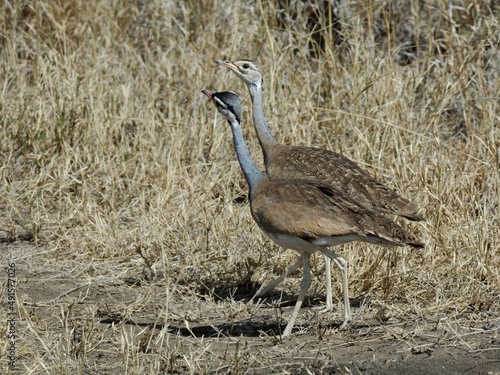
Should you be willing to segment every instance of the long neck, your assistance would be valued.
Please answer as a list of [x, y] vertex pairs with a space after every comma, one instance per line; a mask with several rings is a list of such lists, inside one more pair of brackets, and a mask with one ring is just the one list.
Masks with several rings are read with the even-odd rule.
[[229, 121], [232, 130], [233, 136], [233, 140], [234, 146], [240, 166], [244, 174], [246, 180], [249, 186], [250, 192], [258, 185], [258, 183], [264, 179], [264, 175], [257, 167], [253, 161], [243, 137], [240, 124], [235, 121]]
[[249, 90], [252, 102], [252, 113], [254, 125], [257, 135], [267, 163], [267, 154], [271, 145], [278, 143], [276, 139], [272, 134], [266, 122], [263, 111], [262, 95], [262, 91], [260, 86], [254, 85], [248, 85]]

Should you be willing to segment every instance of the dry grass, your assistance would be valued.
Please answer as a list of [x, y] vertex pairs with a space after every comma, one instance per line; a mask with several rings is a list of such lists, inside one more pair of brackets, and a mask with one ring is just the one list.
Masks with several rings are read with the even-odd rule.
[[[299, 18], [281, 10], [280, 2], [244, 1], [193, 2], [153, 1], [4, 1], [2, 7], [0, 77], [0, 227], [3, 264], [10, 258], [18, 265], [17, 296], [20, 315], [17, 370], [23, 373], [216, 373], [303, 371], [321, 372], [341, 360], [314, 351], [317, 336], [334, 353], [346, 342], [364, 342], [362, 331], [368, 326], [371, 335], [407, 344], [409, 356], [428, 344], [479, 349], [462, 337], [498, 320], [500, 312], [499, 133], [500, 94], [499, 7], [488, 1], [352, 1], [335, 9], [340, 19], [342, 37], [333, 44], [333, 30], [324, 22], [325, 47], [316, 58], [309, 53], [313, 37], [298, 1], [288, 2]], [[283, 270], [297, 255], [280, 250], [263, 237], [255, 227], [244, 198], [247, 189], [235, 159], [228, 128], [199, 89], [234, 90], [245, 99], [246, 136], [257, 161], [262, 160], [252, 127], [246, 88], [231, 74], [214, 65], [213, 58], [252, 58], [265, 69], [265, 112], [278, 139], [290, 144], [312, 145], [342, 152], [422, 207], [427, 224], [410, 226], [426, 241], [425, 251], [389, 250], [353, 243], [341, 250], [351, 265], [349, 278], [356, 320], [367, 326], [344, 333], [329, 329], [340, 315], [317, 315], [307, 308], [302, 317], [309, 327], [305, 343], [274, 343], [247, 333], [281, 323], [290, 310], [244, 302], [260, 283]], [[322, 265], [318, 256], [313, 296], [324, 297]], [[285, 299], [295, 300], [299, 274], [284, 282]], [[0, 372], [7, 371], [6, 356], [0, 356]], [[34, 246], [23, 246], [13, 241], [32, 241]]]

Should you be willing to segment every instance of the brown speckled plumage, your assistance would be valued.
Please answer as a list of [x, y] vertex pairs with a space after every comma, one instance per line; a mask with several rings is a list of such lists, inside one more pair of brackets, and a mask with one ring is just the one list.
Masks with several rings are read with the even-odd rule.
[[308, 241], [313, 241], [322, 237], [338, 237], [351, 235], [358, 236], [357, 240], [383, 245], [423, 247], [423, 245], [404, 231], [400, 225], [369, 208], [364, 207], [346, 195], [332, 187], [315, 181], [280, 179], [265, 179], [258, 185], [250, 198], [252, 215], [259, 226], [271, 232], [299, 237]]
[[327, 150], [307, 147], [291, 146], [275, 143], [267, 146], [266, 171], [270, 177], [281, 178], [315, 180], [331, 185], [341, 190], [360, 203], [381, 213], [397, 215], [411, 220], [420, 221], [424, 219], [417, 212], [417, 207], [391, 189], [381, 183], [367, 173], [351, 160], [340, 154]]

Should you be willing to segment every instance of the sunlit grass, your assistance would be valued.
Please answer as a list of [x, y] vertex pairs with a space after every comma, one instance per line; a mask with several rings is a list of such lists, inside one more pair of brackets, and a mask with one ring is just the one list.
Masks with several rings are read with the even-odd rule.
[[[251, 123], [249, 98], [243, 83], [211, 61], [217, 58], [252, 58], [264, 69], [265, 112], [275, 136], [287, 144], [312, 145], [342, 152], [384, 182], [420, 206], [427, 223], [407, 225], [427, 244], [425, 250], [387, 250], [355, 243], [338, 250], [349, 260], [351, 297], [371, 304], [353, 308], [357, 321], [400, 319], [423, 323], [447, 316], [459, 326], [485, 321], [500, 314], [498, 287], [500, 283], [499, 176], [499, 9], [482, 2], [407, 1], [390, 3], [352, 1], [339, 7], [342, 42], [335, 46], [326, 32], [326, 47], [317, 58], [311, 56], [308, 44], [312, 39], [302, 7], [298, 19], [278, 22], [280, 3], [218, 1], [205, 4], [164, 1], [6, 1], [2, 6], [0, 76], [0, 230], [3, 242], [30, 239], [37, 248], [27, 253], [15, 252], [14, 259], [32, 270], [21, 269], [20, 274], [52, 272], [54, 279], [68, 279], [89, 293], [51, 301], [40, 307], [19, 279], [19, 304], [27, 302], [21, 313], [18, 365], [29, 373], [77, 373], [88, 369], [135, 373], [216, 371], [219, 365], [206, 359], [215, 358], [223, 370], [256, 367], [260, 360], [245, 345], [223, 352], [224, 342], [212, 350], [210, 339], [193, 336], [187, 341], [169, 331], [169, 324], [190, 328], [189, 322], [211, 324], [262, 320], [275, 322], [279, 314], [261, 318], [255, 306], [230, 297], [239, 289], [250, 289], [279, 273], [296, 258], [294, 252], [281, 250], [261, 235], [250, 217], [243, 178], [236, 161], [226, 124], [199, 90], [235, 90], [245, 102], [245, 136], [256, 161], [263, 162]], [[323, 298], [324, 290], [322, 260], [318, 256], [312, 293]], [[311, 321], [312, 334], [340, 318], [334, 314]], [[159, 329], [124, 324], [132, 315], [159, 324]], [[292, 274], [283, 287], [294, 298], [300, 277]], [[111, 326], [98, 320], [115, 314], [120, 316]], [[400, 65], [402, 50], [413, 59], [409, 65]], [[131, 278], [142, 282], [140, 289], [123, 282]], [[97, 298], [101, 285], [110, 296]], [[79, 308], [76, 299], [93, 302]], [[414, 49], [402, 49], [409, 40]]]

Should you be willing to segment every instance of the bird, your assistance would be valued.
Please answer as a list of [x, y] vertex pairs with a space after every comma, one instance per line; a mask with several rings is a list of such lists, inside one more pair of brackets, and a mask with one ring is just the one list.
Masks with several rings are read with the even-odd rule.
[[291, 335], [299, 310], [311, 283], [310, 256], [317, 251], [335, 262], [341, 271], [344, 305], [344, 320], [342, 325], [346, 325], [352, 319], [348, 296], [347, 261], [329, 248], [346, 242], [359, 241], [388, 246], [411, 246], [419, 249], [424, 245], [407, 233], [400, 225], [374, 210], [360, 204], [346, 194], [332, 186], [316, 181], [299, 179], [273, 178], [262, 172], [254, 163], [244, 140], [241, 129], [242, 107], [240, 98], [232, 91], [216, 92], [205, 89], [201, 91], [214, 103], [217, 110], [228, 122], [232, 132], [235, 152], [248, 186], [248, 196], [251, 214], [255, 222], [263, 233], [281, 247], [293, 249], [300, 253], [299, 261], [303, 268], [303, 275], [299, 294], [287, 324], [280, 337], [284, 338]]
[[[374, 178], [361, 168], [353, 161], [341, 154], [328, 150], [316, 148], [280, 144], [270, 131], [264, 116], [262, 98], [263, 75], [261, 69], [252, 61], [243, 59], [238, 61], [214, 60], [215, 63], [229, 69], [246, 84], [251, 97], [253, 122], [263, 154], [267, 176], [274, 178], [285, 178], [315, 180], [325, 183], [343, 191], [361, 204], [381, 213], [399, 216], [414, 221], [426, 220], [419, 214], [416, 206]], [[332, 297], [330, 260], [325, 256], [326, 296], [326, 306], [322, 311], [329, 311], [333, 308]], [[255, 296], [263, 295], [274, 288], [278, 284], [289, 274], [300, 266], [300, 259], [275, 280], [266, 286], [259, 289]]]

